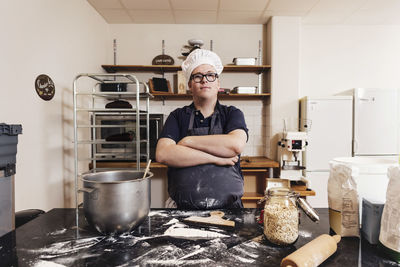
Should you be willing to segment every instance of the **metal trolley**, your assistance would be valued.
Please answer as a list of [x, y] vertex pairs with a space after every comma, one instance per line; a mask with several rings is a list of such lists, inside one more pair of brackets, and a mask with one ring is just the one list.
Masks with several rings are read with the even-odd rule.
[[[76, 76], [73, 82], [73, 114], [74, 136], [74, 180], [75, 196], [76, 218], [77, 234], [79, 229], [78, 224], [79, 219], [78, 214], [78, 179], [81, 175], [92, 172], [97, 172], [109, 170], [111, 168], [99, 168], [97, 162], [100, 161], [119, 161], [121, 157], [136, 159], [136, 170], [140, 170], [140, 159], [144, 157], [147, 163], [150, 157], [149, 138], [149, 100], [154, 97], [150, 94], [148, 85], [139, 81], [135, 76], [128, 74], [94, 74], [84, 73]], [[96, 123], [96, 116], [109, 116], [126, 116], [131, 117], [135, 121], [134, 125], [127, 125], [135, 129], [134, 139], [131, 141], [107, 141], [103, 139], [99, 139], [99, 129], [106, 128], [117, 128], [123, 126], [114, 125], [100, 124]], [[128, 153], [118, 153], [118, 155], [98, 153], [98, 146], [103, 144], [125, 145], [132, 146], [132, 151]], [[108, 100], [122, 100], [128, 100], [132, 107], [126, 108], [106, 108], [98, 106]], [[131, 84], [134, 89], [129, 91], [101, 91], [102, 84]], [[80, 157], [80, 146], [91, 146], [91, 152], [89, 157]], [[90, 162], [91, 168], [86, 172], [79, 172], [79, 161]], [[91, 84], [89, 86], [85, 86], [86, 90], [78, 90], [78, 81], [84, 78], [88, 78], [86, 82]], [[80, 137], [78, 131], [85, 128], [90, 130], [90, 136], [85, 139]], [[145, 128], [146, 136], [141, 136], [141, 129]], [[81, 118], [81, 113], [86, 113], [86, 117]], [[140, 146], [144, 143], [145, 151]], [[141, 103], [145, 107], [141, 109]]]

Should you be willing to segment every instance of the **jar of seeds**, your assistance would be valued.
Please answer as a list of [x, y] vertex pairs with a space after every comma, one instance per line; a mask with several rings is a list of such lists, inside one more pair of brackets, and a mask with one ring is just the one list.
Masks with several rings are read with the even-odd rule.
[[267, 239], [271, 242], [278, 245], [288, 245], [293, 243], [297, 240], [298, 236], [299, 214], [296, 204], [296, 201], [298, 194], [286, 188], [270, 188], [266, 193], [266, 200], [264, 210], [264, 233]]

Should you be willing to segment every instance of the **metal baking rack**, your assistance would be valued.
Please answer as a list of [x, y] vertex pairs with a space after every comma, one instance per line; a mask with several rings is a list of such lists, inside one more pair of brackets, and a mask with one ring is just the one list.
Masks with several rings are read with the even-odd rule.
[[[87, 173], [109, 170], [111, 168], [97, 168], [97, 161], [117, 161], [129, 158], [136, 159], [136, 170], [140, 170], [140, 159], [145, 158], [147, 163], [150, 157], [149, 136], [149, 100], [154, 97], [150, 92], [147, 84], [139, 81], [136, 77], [130, 74], [96, 74], [84, 73], [76, 76], [73, 82], [73, 114], [74, 136], [74, 173], [75, 193], [76, 215], [76, 224], [78, 229], [78, 178]], [[104, 128], [115, 128], [128, 127], [125, 125], [116, 125], [96, 124], [96, 116], [111, 116], [124, 118], [129, 117], [136, 123], [128, 125], [133, 127], [135, 133], [133, 141], [107, 141], [99, 137], [99, 129]], [[101, 84], [114, 83], [132, 84], [133, 90], [128, 91], [110, 92], [101, 91]], [[124, 152], [102, 153], [98, 152], [98, 146], [105, 145], [126, 145], [132, 148], [130, 152]], [[126, 100], [131, 104], [132, 108], [105, 108], [104, 103], [108, 100]], [[80, 167], [79, 162], [91, 162], [91, 168], [84, 172], [80, 172]], [[82, 150], [81, 146], [91, 147], [91, 152], [87, 152], [85, 156], [80, 156]], [[83, 78], [87, 78], [85, 82], [89, 83], [89, 86], [78, 86]], [[146, 136], [141, 136], [141, 128], [146, 130]], [[82, 131], [91, 137], [81, 138]], [[145, 151], [141, 151], [141, 144], [145, 143]], [[89, 133], [83, 130], [88, 129]]]

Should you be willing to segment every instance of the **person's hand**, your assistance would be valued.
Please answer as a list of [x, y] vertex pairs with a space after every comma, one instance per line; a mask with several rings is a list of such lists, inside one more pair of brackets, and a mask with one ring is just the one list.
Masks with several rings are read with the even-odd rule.
[[217, 161], [215, 163], [216, 165], [223, 166], [229, 165], [232, 166], [236, 164], [234, 163], [237, 163], [239, 158], [238, 156], [234, 156], [234, 157], [227, 158], [223, 158], [217, 157]]

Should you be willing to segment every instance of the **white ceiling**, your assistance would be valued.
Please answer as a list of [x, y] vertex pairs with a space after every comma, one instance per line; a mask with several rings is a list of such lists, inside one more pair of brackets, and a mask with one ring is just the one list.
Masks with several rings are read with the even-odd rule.
[[87, 0], [109, 24], [115, 24], [239, 24], [265, 24], [271, 16], [301, 16], [303, 24], [332, 24], [355, 25], [400, 25], [400, 0], [200, 0]]

